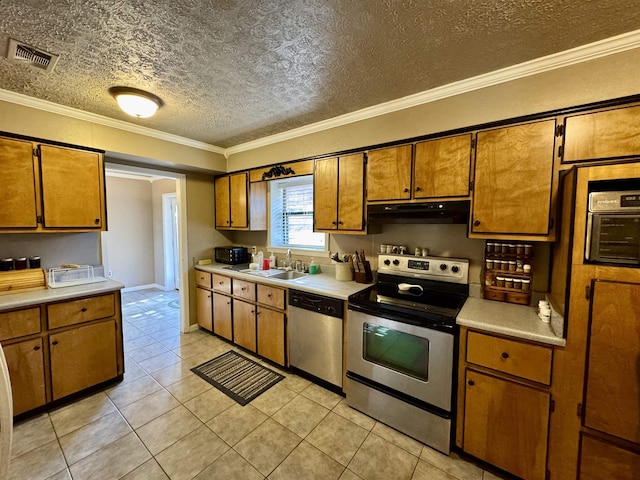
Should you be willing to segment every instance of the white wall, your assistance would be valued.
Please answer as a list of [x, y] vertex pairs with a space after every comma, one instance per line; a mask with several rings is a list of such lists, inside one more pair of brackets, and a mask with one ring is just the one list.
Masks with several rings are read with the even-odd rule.
[[163, 194], [176, 193], [176, 181], [172, 179], [161, 179], [153, 181], [151, 185], [152, 191], [153, 230], [154, 246], [153, 250], [154, 256], [154, 276], [156, 284], [166, 287], [165, 281], [164, 245], [165, 241], [163, 227]]
[[147, 180], [138, 180], [126, 178], [115, 177], [107, 175], [106, 179], [108, 226], [108, 232], [103, 233], [103, 246], [105, 269], [105, 273], [112, 272], [112, 278], [128, 287], [155, 284], [154, 267], [154, 250], [152, 200], [152, 194], [151, 183]]

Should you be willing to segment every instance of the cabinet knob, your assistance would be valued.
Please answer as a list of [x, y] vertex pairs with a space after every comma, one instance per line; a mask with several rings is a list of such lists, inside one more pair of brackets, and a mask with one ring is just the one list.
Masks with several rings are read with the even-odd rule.
[[267, 294], [268, 299], [269, 298], [272, 298], [272, 294], [268, 293], [270, 294]]
[[52, 345], [57, 345], [59, 342], [57, 340], [53, 340], [55, 341], [52, 341]]
[[100, 223], [100, 219], [96, 218], [95, 220], [95, 224], [98, 225]]
[[220, 280], [219, 285], [223, 285], [223, 282], [221, 281]]
[[409, 188], [404, 188], [403, 191], [404, 193], [408, 193], [409, 192]]
[[468, 383], [469, 386], [474, 386], [475, 384], [476, 383], [472, 380], [469, 380]]
[[502, 358], [506, 359], [509, 358], [509, 354], [506, 352], [504, 352], [501, 354]]
[[338, 223], [339, 225], [343, 225], [345, 223], [343, 221], [339, 221]]
[[337, 225], [337, 222], [336, 221], [332, 221], [332, 225]]
[[34, 346], [34, 349], [32, 350], [36, 351], [40, 350], [41, 347], [39, 346]]
[[417, 186], [415, 190], [418, 192], [422, 190], [421, 187]]
[[474, 226], [478, 226], [482, 223], [478, 220], [475, 220], [473, 224]]
[[87, 310], [86, 306], [85, 308], [84, 306], [81, 310], [82, 313], [85, 313]]

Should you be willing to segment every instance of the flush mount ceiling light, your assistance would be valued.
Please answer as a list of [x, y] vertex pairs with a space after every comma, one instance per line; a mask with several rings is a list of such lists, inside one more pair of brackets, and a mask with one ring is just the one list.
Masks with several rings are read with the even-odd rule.
[[164, 105], [162, 99], [155, 95], [145, 91], [129, 87], [116, 86], [108, 89], [109, 93], [114, 97], [123, 111], [128, 114], [140, 118], [148, 118], [155, 114], [158, 108]]

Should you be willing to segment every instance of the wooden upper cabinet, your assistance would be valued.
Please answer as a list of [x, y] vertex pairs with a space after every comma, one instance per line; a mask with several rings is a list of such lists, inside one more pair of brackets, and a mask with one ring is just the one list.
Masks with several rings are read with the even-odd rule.
[[555, 120], [548, 120], [479, 132], [477, 136], [474, 190], [470, 236], [478, 238], [496, 237], [500, 235], [541, 236], [540, 240], [554, 240], [551, 227], [554, 195], [557, 184], [554, 167]]
[[253, 184], [249, 187], [247, 171], [215, 178], [215, 225], [217, 229], [240, 230], [266, 230], [266, 193], [267, 185], [265, 181]]
[[37, 187], [35, 165], [33, 155], [33, 146], [31, 142], [6, 138], [0, 138], [0, 169], [3, 173], [4, 179], [0, 194], [0, 228], [37, 228], [37, 198], [36, 191]]
[[574, 162], [640, 155], [640, 106], [631, 106], [616, 109], [570, 116], [566, 117], [564, 125], [564, 142], [562, 162]]
[[367, 201], [406, 200], [411, 199], [412, 145], [405, 145], [397, 147], [371, 151], [368, 152], [366, 175], [367, 179]]
[[362, 153], [342, 157], [316, 160], [314, 179], [314, 230], [318, 231], [327, 230], [340, 230], [347, 234], [349, 231], [360, 232], [364, 231], [364, 157]]
[[465, 197], [469, 195], [469, 184], [471, 149], [471, 134], [456, 136], [417, 143], [415, 147], [414, 170], [414, 190], [413, 194], [415, 199], [424, 199], [438, 197]]
[[595, 281], [593, 290], [585, 396], [584, 421], [585, 426], [613, 436], [640, 444], [640, 405], [638, 401], [640, 397], [639, 367], [640, 351], [640, 284], [602, 281]]
[[87, 229], [101, 229], [103, 225], [105, 196], [104, 191], [104, 173], [102, 155], [95, 152], [85, 151], [47, 145], [39, 145], [41, 174], [44, 227]]

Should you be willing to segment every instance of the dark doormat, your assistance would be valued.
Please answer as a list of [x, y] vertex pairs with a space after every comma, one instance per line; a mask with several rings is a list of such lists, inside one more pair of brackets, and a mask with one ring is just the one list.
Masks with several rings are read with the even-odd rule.
[[234, 351], [229, 351], [190, 370], [214, 386], [241, 405], [245, 405], [283, 379], [285, 377], [253, 361]]

